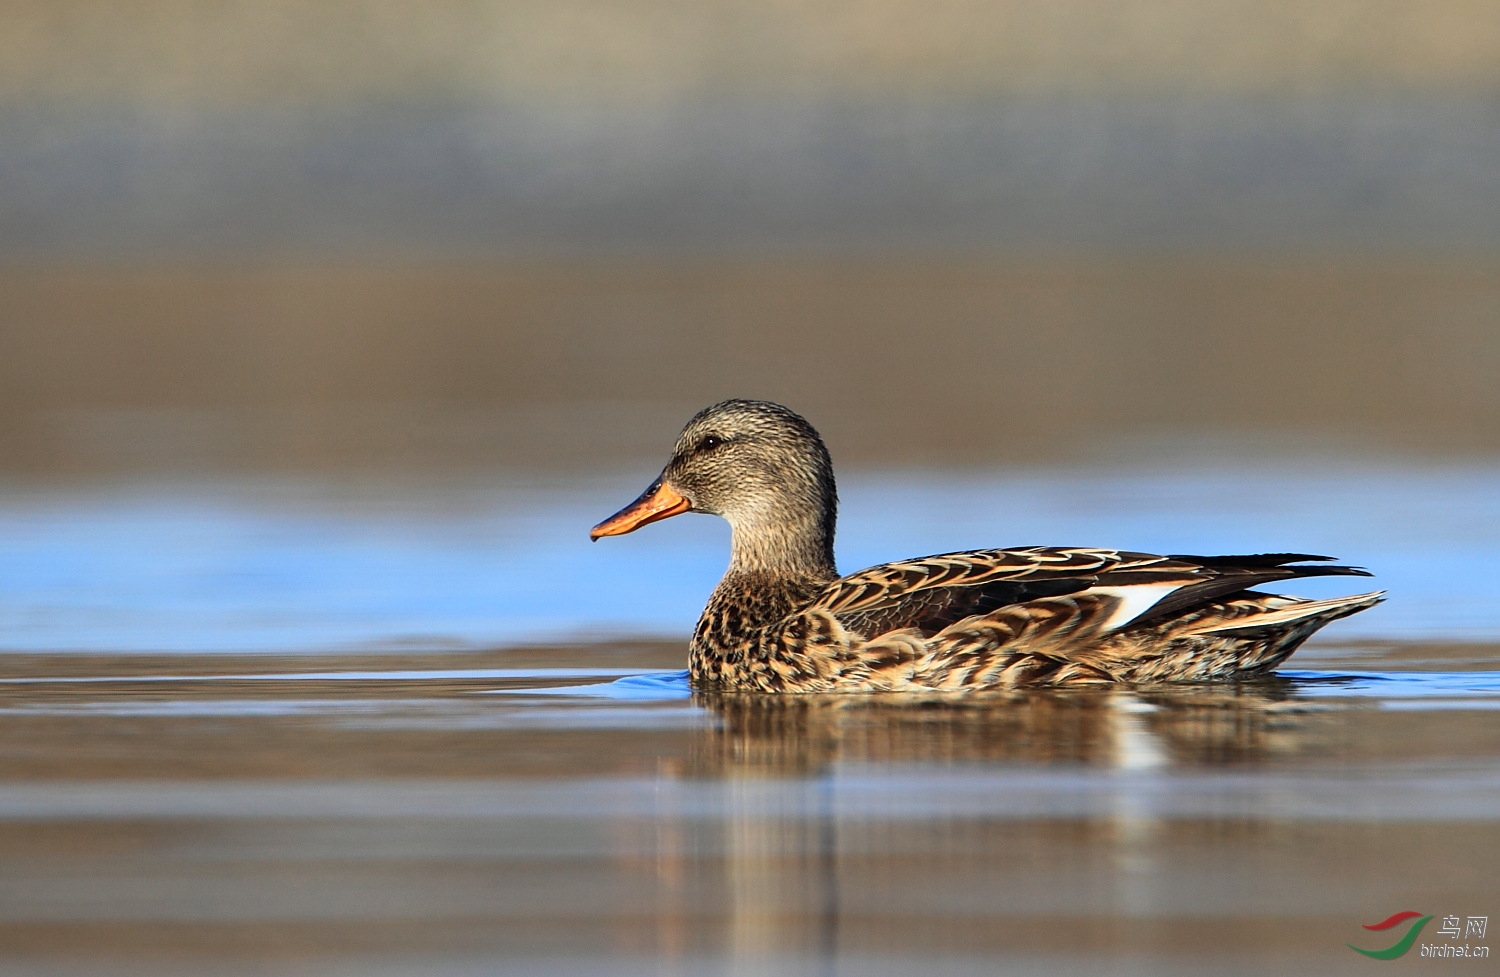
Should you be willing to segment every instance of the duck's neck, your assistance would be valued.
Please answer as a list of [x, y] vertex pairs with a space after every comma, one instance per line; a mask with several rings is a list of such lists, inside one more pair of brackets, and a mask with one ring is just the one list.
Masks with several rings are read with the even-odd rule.
[[737, 574], [754, 574], [798, 580], [806, 579], [833, 580], [837, 575], [833, 553], [832, 525], [825, 527], [820, 520], [808, 519], [792, 522], [766, 522], [738, 524], [732, 521], [731, 558], [726, 577]]

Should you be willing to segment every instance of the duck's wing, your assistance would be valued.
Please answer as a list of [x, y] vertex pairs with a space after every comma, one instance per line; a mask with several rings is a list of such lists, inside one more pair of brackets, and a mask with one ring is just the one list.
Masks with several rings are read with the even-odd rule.
[[1096, 633], [1167, 616], [1270, 581], [1322, 575], [1370, 575], [1360, 568], [1328, 564], [1332, 558], [1305, 554], [1268, 554], [1209, 557], [1181, 555], [1166, 556], [1117, 550], [1067, 547], [1030, 547], [949, 553], [872, 567], [829, 583], [805, 609], [830, 612], [844, 627], [870, 637], [909, 627], [928, 637], [962, 620], [1042, 598], [1089, 595], [1079, 606], [1088, 608]]

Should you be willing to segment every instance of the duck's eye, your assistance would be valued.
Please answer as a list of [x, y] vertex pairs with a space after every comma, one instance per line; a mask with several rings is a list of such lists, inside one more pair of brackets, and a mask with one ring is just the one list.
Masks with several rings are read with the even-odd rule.
[[703, 438], [699, 443], [697, 447], [697, 451], [704, 451], [711, 450], [725, 443], [722, 438], [712, 435], [710, 435]]

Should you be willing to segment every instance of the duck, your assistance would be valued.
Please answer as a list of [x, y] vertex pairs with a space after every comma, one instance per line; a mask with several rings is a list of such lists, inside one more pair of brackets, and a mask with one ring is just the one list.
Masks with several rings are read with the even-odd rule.
[[834, 561], [837, 491], [830, 454], [814, 426], [790, 408], [768, 401], [731, 398], [701, 410], [683, 428], [661, 473], [638, 498], [591, 529], [591, 540], [627, 533], [688, 511], [721, 516], [731, 526], [730, 563], [696, 624], [688, 650], [689, 682], [699, 692], [820, 693], [958, 692], [1244, 680], [1269, 673], [1321, 627], [1380, 603], [1383, 591], [1315, 601], [1253, 589], [1293, 578], [1372, 575], [1366, 570], [1312, 554], [1272, 553], [1232, 556], [1163, 555], [1090, 547], [1032, 546], [947, 553], [888, 563], [841, 577]]

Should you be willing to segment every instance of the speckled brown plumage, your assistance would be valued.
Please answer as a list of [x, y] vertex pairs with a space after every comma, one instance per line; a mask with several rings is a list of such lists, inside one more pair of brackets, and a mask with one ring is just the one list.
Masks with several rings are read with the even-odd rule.
[[839, 578], [831, 555], [837, 502], [831, 462], [812, 425], [785, 407], [758, 401], [727, 401], [702, 411], [687, 424], [662, 475], [641, 498], [594, 529], [594, 538], [628, 532], [657, 519], [690, 510], [722, 515], [732, 526], [731, 563], [696, 626], [688, 657], [692, 685], [701, 690], [783, 692], [848, 692], [937, 691], [1228, 679], [1265, 673], [1281, 662], [1317, 628], [1380, 602], [1379, 592], [1316, 602], [1258, 592], [1260, 585], [1304, 576], [1369, 574], [1306, 553], [1208, 557], [1166, 556], [1094, 548], [1038, 547], [969, 551], [891, 563]]

